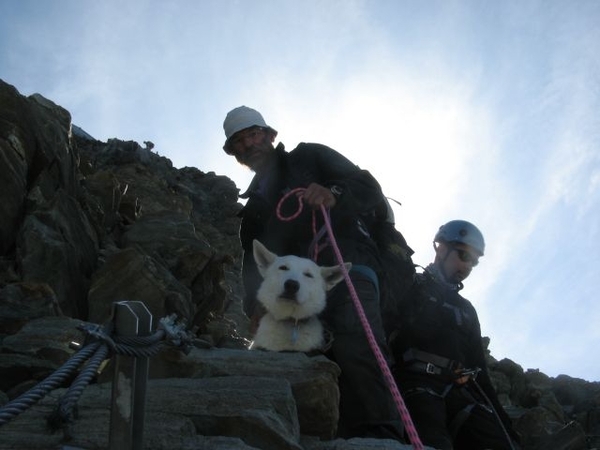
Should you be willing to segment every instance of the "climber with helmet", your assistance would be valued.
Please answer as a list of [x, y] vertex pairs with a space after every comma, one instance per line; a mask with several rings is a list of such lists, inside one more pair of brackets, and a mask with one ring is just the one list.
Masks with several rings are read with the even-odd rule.
[[[378, 344], [384, 355], [388, 355], [380, 308], [378, 278], [381, 268], [378, 248], [368, 232], [369, 222], [387, 213], [385, 198], [377, 181], [369, 172], [360, 168], [338, 152], [324, 145], [313, 143], [301, 143], [288, 153], [281, 142], [274, 146], [277, 131], [268, 125], [259, 111], [242, 105], [228, 112], [223, 124], [226, 139], [223, 150], [255, 173], [248, 190], [239, 196], [247, 201], [241, 211], [240, 239], [243, 251], [242, 277], [245, 291], [242, 308], [253, 324], [257, 324], [264, 311], [255, 297], [262, 280], [253, 257], [252, 244], [255, 238], [277, 255], [293, 255], [315, 259], [318, 265], [338, 265], [334, 250], [326, 235], [314, 232], [313, 215], [319, 230], [325, 230], [321, 206], [328, 208], [336, 242], [344, 260], [352, 263], [350, 276]], [[340, 400], [338, 437], [370, 437], [403, 440], [403, 430], [399, 415], [357, 315], [346, 283], [340, 283], [328, 293], [326, 310], [320, 316], [332, 338], [323, 352], [341, 368], [339, 380]], [[305, 207], [299, 212], [297, 194]], [[289, 192], [293, 194], [287, 202], [281, 202]], [[295, 218], [289, 221], [282, 220], [281, 216]]]
[[475, 309], [470, 302], [459, 294], [464, 282], [484, 254], [485, 244], [481, 231], [472, 223], [462, 220], [453, 220], [439, 227], [433, 242], [435, 260], [416, 276], [412, 287], [397, 308], [393, 318], [395, 326], [388, 340], [395, 361], [393, 373], [423, 444], [442, 450], [463, 449], [486, 449], [501, 450], [518, 448], [518, 439], [490, 381], [483, 348], [479, 320]]

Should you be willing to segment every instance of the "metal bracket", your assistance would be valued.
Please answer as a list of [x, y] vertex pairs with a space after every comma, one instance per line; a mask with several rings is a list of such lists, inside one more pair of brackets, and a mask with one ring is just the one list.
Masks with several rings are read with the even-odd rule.
[[[112, 390], [111, 403], [109, 450], [143, 450], [143, 433], [145, 414], [145, 399], [149, 367], [149, 358], [123, 355], [116, 354], [115, 359], [114, 374]], [[115, 336], [140, 337], [151, 335], [152, 327], [152, 315], [143, 303], [139, 301], [122, 301], [113, 303], [113, 319], [115, 327]]]

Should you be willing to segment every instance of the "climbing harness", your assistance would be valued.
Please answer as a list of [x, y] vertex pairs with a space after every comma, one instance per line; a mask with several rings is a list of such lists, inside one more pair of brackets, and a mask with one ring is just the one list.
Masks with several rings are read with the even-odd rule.
[[[512, 450], [517, 450], [505, 426], [489, 398], [476, 380], [477, 376], [481, 370], [480, 368], [466, 369], [455, 369], [451, 372], [446, 367], [454, 367], [456, 364], [454, 361], [435, 355], [413, 349], [409, 349], [405, 354], [411, 355], [416, 354], [422, 358], [427, 357], [431, 359], [437, 359], [436, 362], [441, 362], [444, 358], [447, 362], [445, 369], [430, 362], [418, 361], [414, 360], [408, 363], [407, 370], [425, 373], [432, 375], [444, 375], [451, 376], [452, 381], [447, 384], [440, 394], [433, 389], [428, 387], [417, 387], [407, 390], [404, 395], [408, 398], [420, 394], [426, 394], [443, 399], [454, 389], [458, 389], [459, 391], [470, 403], [458, 412], [448, 425], [448, 430], [453, 439], [456, 438], [462, 426], [466, 421], [475, 407], [478, 406], [494, 416], [502, 431], [504, 437]], [[470, 390], [468, 386], [474, 386], [476, 393], [481, 396], [481, 399], [477, 399]]]
[[462, 364], [458, 361], [453, 360], [434, 354], [426, 352], [414, 348], [410, 348], [402, 355], [403, 363], [408, 371], [419, 372], [428, 374], [445, 376], [453, 381], [454, 384], [460, 385], [464, 385], [471, 379], [475, 379], [481, 370], [479, 367], [469, 368], [464, 368]]
[[[423, 450], [423, 445], [419, 437], [415, 426], [408, 411], [387, 363], [377, 343], [373, 332], [349, 275], [344, 265], [344, 261], [336, 242], [328, 212], [322, 204], [321, 209], [327, 231], [329, 242], [333, 249], [338, 263], [342, 267], [344, 278], [363, 328], [366, 334], [368, 342], [382, 372], [384, 378], [395, 402], [395, 404], [401, 417], [410, 441], [415, 449], [419, 450]], [[283, 196], [277, 206], [276, 212], [279, 219], [285, 221], [289, 221], [294, 219], [299, 216], [303, 208], [302, 194], [306, 188], [297, 188], [291, 190]], [[285, 217], [281, 216], [281, 205], [289, 196], [294, 194], [297, 195], [299, 206], [298, 211], [291, 216]], [[315, 211], [313, 211], [313, 234], [317, 236]]]

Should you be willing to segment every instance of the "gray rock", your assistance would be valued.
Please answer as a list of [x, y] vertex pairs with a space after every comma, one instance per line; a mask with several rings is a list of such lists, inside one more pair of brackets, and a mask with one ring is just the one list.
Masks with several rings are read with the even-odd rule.
[[[299, 450], [299, 428], [295, 411], [295, 405], [289, 384], [284, 380], [253, 377], [240, 377], [200, 379], [169, 379], [149, 381], [145, 412], [145, 425], [143, 435], [145, 449], [179, 448], [179, 443], [185, 438], [192, 438], [196, 435], [233, 437], [244, 441], [252, 448], [276, 448], [284, 450]], [[109, 434], [111, 383], [87, 386], [79, 401], [77, 418], [67, 427], [68, 444], [88, 449], [108, 447]], [[55, 411], [57, 401], [65, 390], [55, 390], [37, 405], [2, 427], [0, 448], [19, 448], [26, 445], [30, 449], [42, 449], [57, 448], [65, 438], [65, 431], [61, 429], [54, 433], [48, 431], [46, 421]]]
[[166, 349], [152, 361], [150, 371], [151, 377], [228, 377], [251, 373], [256, 376], [287, 380], [290, 384], [296, 401], [302, 433], [319, 437], [323, 439], [333, 439], [337, 428], [339, 395], [337, 380], [339, 374], [339, 367], [323, 356], [308, 357], [302, 353], [278, 353], [259, 351], [216, 349], [207, 350], [195, 349], [188, 355], [183, 355], [178, 351]]
[[[145, 434], [148, 448], [215, 449], [393, 449], [406, 447], [398, 442], [367, 439], [335, 440], [338, 413], [337, 366], [324, 357], [247, 351], [249, 322], [242, 312], [241, 251], [239, 242], [238, 189], [229, 178], [190, 167], [176, 169], [168, 159], [135, 142], [112, 139], [101, 143], [72, 125], [69, 112], [38, 94], [26, 97], [0, 79], [0, 181], [2, 185], [0, 215], [0, 405], [16, 399], [59, 368], [73, 352], [68, 343], [85, 340], [76, 327], [84, 321], [100, 324], [109, 319], [114, 301], [137, 300], [144, 302], [157, 322], [172, 312], [185, 322], [198, 347], [186, 355], [168, 346], [151, 359]], [[497, 362], [488, 351], [489, 337], [481, 342], [487, 353], [491, 378], [517, 430], [521, 432], [526, 450], [552, 445], [557, 449], [578, 448], [587, 440], [589, 446], [600, 445], [600, 384], [561, 375], [555, 379], [506, 359]], [[78, 403], [79, 414], [69, 430], [74, 440], [61, 443], [62, 434], [47, 434], [45, 416], [51, 413], [63, 391], [56, 390], [7, 424], [0, 426], [0, 448], [106, 448], [112, 357], [105, 369], [92, 380]]]

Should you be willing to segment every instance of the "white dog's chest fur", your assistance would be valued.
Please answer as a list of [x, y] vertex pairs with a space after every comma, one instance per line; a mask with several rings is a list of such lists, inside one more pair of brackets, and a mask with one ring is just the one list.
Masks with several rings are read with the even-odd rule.
[[272, 315], [267, 313], [261, 320], [253, 342], [252, 348], [265, 349], [273, 351], [294, 351], [307, 352], [313, 350], [322, 348], [324, 344], [323, 327], [319, 319], [315, 316], [305, 319], [297, 321], [293, 320], [276, 320]]
[[261, 349], [275, 351], [295, 351], [308, 352], [321, 349], [324, 344], [323, 327], [318, 317], [326, 305], [326, 293], [344, 278], [344, 269], [349, 271], [351, 264], [346, 262], [343, 266], [322, 267], [310, 260], [291, 255], [285, 256], [278, 256], [265, 248], [260, 242], [254, 240], [254, 257], [263, 280], [257, 294], [257, 300], [265, 307], [266, 313], [261, 319], [251, 349]]

